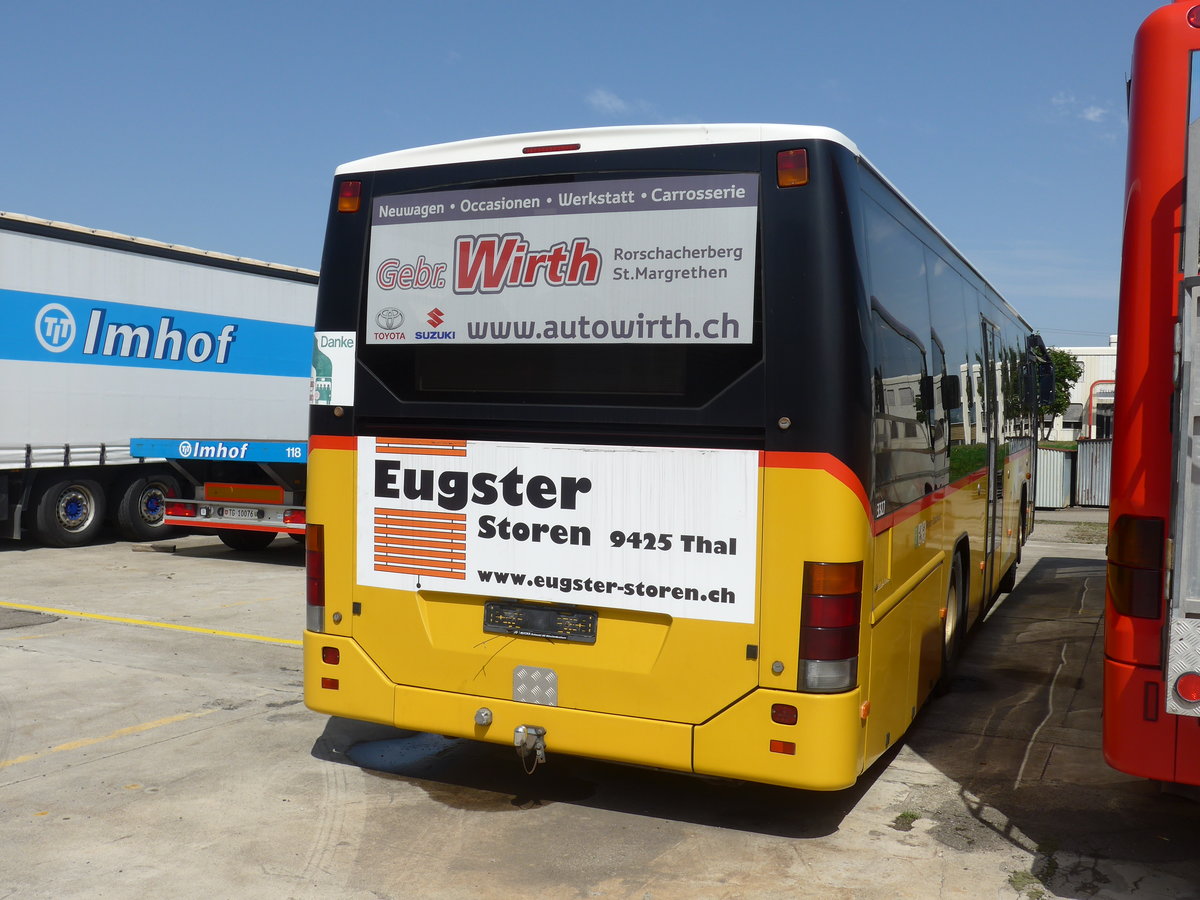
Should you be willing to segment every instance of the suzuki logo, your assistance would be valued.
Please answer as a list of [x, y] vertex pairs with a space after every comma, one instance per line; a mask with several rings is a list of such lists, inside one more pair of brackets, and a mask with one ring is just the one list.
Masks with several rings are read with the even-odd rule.
[[439, 327], [445, 321], [444, 314], [441, 310], [435, 307], [428, 312], [428, 320], [429, 325], [435, 328]]

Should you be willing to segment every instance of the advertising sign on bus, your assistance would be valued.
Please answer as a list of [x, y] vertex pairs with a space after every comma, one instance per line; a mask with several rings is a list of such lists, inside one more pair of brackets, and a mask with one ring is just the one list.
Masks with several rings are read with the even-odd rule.
[[370, 344], [417, 341], [460, 343], [751, 343], [753, 336], [753, 300], [758, 189], [757, 176], [733, 174], [530, 185], [385, 196], [373, 201], [366, 342]]
[[359, 437], [357, 578], [362, 585], [408, 590], [423, 589], [654, 612], [684, 618], [747, 623], [754, 621], [757, 519], [758, 457], [754, 451], [535, 444]]

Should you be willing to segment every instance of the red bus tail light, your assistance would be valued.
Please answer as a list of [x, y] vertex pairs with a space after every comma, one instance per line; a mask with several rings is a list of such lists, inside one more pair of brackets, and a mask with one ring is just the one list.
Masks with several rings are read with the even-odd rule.
[[1109, 540], [1107, 575], [1108, 591], [1115, 610], [1122, 615], [1141, 618], [1156, 619], [1162, 616], [1163, 606], [1165, 522], [1162, 518], [1121, 515], [1112, 528]]
[[306, 557], [306, 627], [309, 631], [324, 632], [325, 594], [325, 575], [323, 525], [308, 524], [305, 535]]
[[357, 213], [361, 206], [361, 192], [362, 182], [354, 180], [348, 180], [341, 183], [338, 192], [338, 213]]
[[830, 693], [848, 690], [856, 685], [862, 598], [862, 561], [850, 563], [831, 563], [811, 562], [805, 563], [801, 618], [798, 689], [807, 692]]
[[810, 181], [806, 149], [795, 149], [777, 153], [777, 186], [782, 187], [802, 186]]

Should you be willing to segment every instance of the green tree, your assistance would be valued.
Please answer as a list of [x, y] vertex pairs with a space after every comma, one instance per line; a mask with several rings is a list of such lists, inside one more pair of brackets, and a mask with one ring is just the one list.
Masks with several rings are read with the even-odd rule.
[[1070, 391], [1083, 375], [1083, 365], [1075, 355], [1063, 349], [1051, 347], [1048, 352], [1055, 371], [1055, 388], [1053, 401], [1040, 407], [1044, 423], [1046, 418], [1050, 419], [1049, 424], [1043, 424], [1043, 439], [1048, 438], [1053, 422], [1053, 417], [1065, 412], [1070, 404]]

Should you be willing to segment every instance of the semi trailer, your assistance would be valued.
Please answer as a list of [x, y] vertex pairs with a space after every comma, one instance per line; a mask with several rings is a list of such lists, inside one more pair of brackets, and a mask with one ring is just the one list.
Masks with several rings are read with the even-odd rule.
[[[127, 540], [153, 540], [181, 522], [217, 529], [231, 546], [255, 544], [269, 531], [303, 533], [304, 464], [314, 357], [313, 330], [317, 272], [9, 213], [0, 213], [0, 385], [0, 536], [16, 540], [30, 534], [45, 544], [66, 547], [89, 543], [111, 522]], [[223, 490], [233, 517], [186, 515]], [[285, 459], [274, 467], [260, 459], [266, 448], [284, 448]], [[287, 524], [280, 518], [260, 510], [288, 504], [292, 511]], [[168, 519], [168, 507], [181, 516]]]

